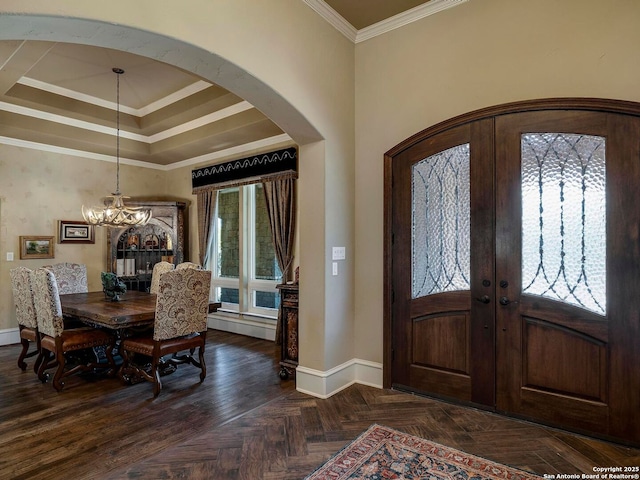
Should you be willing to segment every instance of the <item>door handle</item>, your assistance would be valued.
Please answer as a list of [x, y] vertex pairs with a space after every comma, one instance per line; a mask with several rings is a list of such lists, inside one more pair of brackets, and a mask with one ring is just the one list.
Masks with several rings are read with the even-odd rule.
[[490, 303], [490, 297], [487, 295], [483, 295], [482, 297], [476, 298], [477, 301], [481, 303], [486, 304]]
[[511, 304], [515, 304], [519, 302], [517, 301], [513, 301], [509, 300], [509, 298], [505, 296], [503, 296], [499, 299], [499, 303], [504, 306]]

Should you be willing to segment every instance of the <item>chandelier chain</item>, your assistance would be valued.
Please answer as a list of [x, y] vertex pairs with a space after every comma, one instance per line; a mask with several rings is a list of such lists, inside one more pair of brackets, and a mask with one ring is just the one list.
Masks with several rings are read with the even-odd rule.
[[117, 75], [117, 90], [116, 94], [117, 100], [116, 128], [117, 133], [116, 146], [116, 190], [115, 195], [120, 195], [119, 183], [120, 163], [120, 76], [123, 72], [123, 70], [114, 68], [113, 70]]

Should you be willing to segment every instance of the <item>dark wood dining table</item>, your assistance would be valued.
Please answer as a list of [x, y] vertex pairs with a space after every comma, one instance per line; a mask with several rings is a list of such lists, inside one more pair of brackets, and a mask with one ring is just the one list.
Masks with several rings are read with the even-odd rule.
[[[155, 316], [156, 300], [157, 295], [138, 291], [128, 291], [122, 296], [120, 301], [115, 302], [106, 298], [103, 291], [95, 292], [81, 293], [60, 295], [62, 312], [65, 317], [72, 317], [88, 324], [118, 330], [153, 324]], [[209, 313], [215, 312], [222, 305], [212, 301], [209, 305]]]

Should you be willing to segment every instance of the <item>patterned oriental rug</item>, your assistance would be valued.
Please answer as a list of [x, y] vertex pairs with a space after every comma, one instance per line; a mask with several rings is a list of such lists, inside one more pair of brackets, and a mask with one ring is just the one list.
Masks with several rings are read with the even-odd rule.
[[399, 479], [408, 480], [426, 479], [431, 480], [485, 480], [540, 480], [540, 476], [500, 464], [386, 427], [374, 424], [366, 431], [306, 478], [306, 480], [343, 480], [352, 479], [385, 480]]

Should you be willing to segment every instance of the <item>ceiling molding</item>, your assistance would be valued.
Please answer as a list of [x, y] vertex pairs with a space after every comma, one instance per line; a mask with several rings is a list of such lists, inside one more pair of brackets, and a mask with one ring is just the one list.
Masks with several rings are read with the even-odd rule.
[[357, 35], [357, 30], [338, 13], [323, 0], [304, 0], [302, 1], [311, 8], [335, 28], [347, 38], [355, 43]]
[[[254, 108], [249, 102], [243, 101], [238, 102], [238, 103], [191, 121], [165, 130], [149, 136], [128, 131], [121, 128], [119, 132], [120, 137], [148, 144], [166, 139], [223, 119]], [[31, 108], [12, 104], [0, 101], [0, 110], [56, 123], [94, 132], [110, 135], [116, 137], [119, 131], [115, 128], [81, 120], [66, 117], [62, 115], [45, 112]]]
[[431, 0], [427, 3], [413, 8], [370, 26], [359, 30], [356, 36], [355, 44], [385, 33], [439, 12], [459, 5], [469, 0]]
[[145, 138], [147, 142], [152, 143], [166, 139], [186, 132], [223, 119], [255, 108], [248, 101], [242, 101], [230, 106], [203, 116], [199, 118], [168, 129]]
[[[232, 155], [242, 154], [284, 143], [294, 142], [288, 134], [281, 134], [276, 136], [225, 149], [219, 151], [185, 160], [167, 165], [162, 165], [120, 157], [119, 161], [122, 164], [158, 170], [165, 171], [169, 171], [184, 167], [227, 158]], [[90, 159], [115, 163], [117, 160], [115, 156], [107, 155], [35, 142], [22, 140], [4, 136], [0, 136], [0, 145], [6, 145], [48, 152], [85, 158]]]
[[293, 143], [293, 139], [286, 133], [240, 145], [190, 159], [170, 164], [165, 166], [163, 170], [172, 170], [186, 166], [190, 166], [227, 158], [232, 155], [242, 154], [283, 143]]
[[388, 32], [444, 10], [457, 6], [469, 0], [431, 0], [427, 3], [423, 4], [367, 27], [357, 30], [323, 0], [302, 0], [309, 6], [345, 36], [354, 43], [358, 43]]
[[[82, 150], [74, 149], [18, 139], [4, 136], [0, 136], [0, 144], [54, 153], [114, 163], [117, 161], [116, 157]], [[120, 163], [135, 166], [160, 170], [168, 170], [167, 166], [120, 157]]]
[[[54, 85], [27, 77], [22, 77], [16, 82], [23, 85], [90, 104], [116, 111], [118, 107], [117, 103]], [[120, 111], [133, 116], [142, 117], [181, 100], [189, 96], [211, 87], [211, 84], [204, 81], [198, 81], [194, 83], [139, 109], [133, 108], [120, 104]]]

